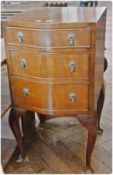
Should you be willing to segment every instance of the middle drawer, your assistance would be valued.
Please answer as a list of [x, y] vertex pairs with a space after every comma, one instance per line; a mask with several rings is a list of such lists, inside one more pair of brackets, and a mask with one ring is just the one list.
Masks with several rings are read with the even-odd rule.
[[84, 54], [80, 54], [70, 53], [66, 54], [60, 53], [61, 54], [55, 53], [52, 54], [48, 53], [33, 53], [26, 51], [11, 51], [10, 59], [11, 65], [11, 71], [12, 73], [21, 75], [25, 76], [29, 76], [45, 78], [78, 78], [76, 79], [84, 78], [88, 78], [89, 76], [89, 68], [90, 62], [89, 64], [90, 59], [90, 55], [85, 53]]

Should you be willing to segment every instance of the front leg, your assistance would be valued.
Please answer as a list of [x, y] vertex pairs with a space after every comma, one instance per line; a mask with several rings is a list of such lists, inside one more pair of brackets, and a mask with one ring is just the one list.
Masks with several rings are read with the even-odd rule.
[[16, 138], [20, 153], [20, 157], [19, 155], [20, 161], [23, 161], [24, 155], [24, 147], [23, 140], [20, 128], [19, 121], [20, 117], [25, 114], [26, 110], [25, 110], [21, 108], [16, 107], [12, 107], [10, 111], [9, 118], [9, 124], [15, 137]]
[[95, 143], [97, 134], [98, 124], [98, 118], [96, 112], [94, 115], [88, 116], [79, 116], [77, 117], [80, 122], [83, 126], [87, 128], [88, 132], [88, 139], [87, 143], [86, 158], [86, 172], [88, 173], [92, 173], [93, 171], [92, 167], [91, 166], [91, 157]]

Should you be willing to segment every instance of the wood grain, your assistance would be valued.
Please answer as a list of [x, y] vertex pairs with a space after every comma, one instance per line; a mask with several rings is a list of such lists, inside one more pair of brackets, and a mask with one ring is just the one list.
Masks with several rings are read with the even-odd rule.
[[106, 19], [105, 21], [106, 17], [106, 13], [104, 13], [104, 14], [98, 22], [97, 24], [96, 37], [96, 45], [95, 60], [95, 77], [94, 82], [95, 80], [94, 95], [94, 108], [96, 111], [97, 107], [97, 102], [99, 95], [99, 93], [101, 89], [103, 83], [103, 79], [104, 63], [104, 56], [105, 40], [105, 33]]
[[[61, 110], [64, 114], [68, 114], [68, 111], [73, 114], [74, 113], [78, 113], [78, 111], [88, 111], [88, 97], [87, 99], [88, 93], [88, 85], [82, 84], [42, 84], [36, 83], [21, 79], [14, 78], [11, 80], [12, 82], [13, 93], [16, 105], [22, 106], [35, 111], [39, 111], [42, 113], [46, 114], [48, 113], [52, 115], [52, 114], [56, 115], [61, 113], [60, 112]], [[75, 102], [72, 102], [69, 96], [70, 93], [74, 93], [76, 94], [76, 98]], [[28, 96], [24, 96], [23, 94], [23, 90], [24, 88], [28, 88], [29, 90], [29, 94]], [[60, 99], [57, 98], [60, 97]]]
[[[24, 13], [22, 13], [19, 15], [17, 15], [7, 22], [8, 27], [9, 26], [24, 27], [31, 28], [32, 25], [32, 28], [38, 28], [42, 29], [43, 28], [47, 29], [54, 28], [72, 28], [74, 27], [73, 23], [77, 24], [76, 25], [76, 27], [84, 27], [93, 25], [99, 20], [103, 13], [106, 9], [105, 7], [99, 7], [101, 8], [95, 7], [97, 8], [87, 7], [66, 7], [68, 8], [62, 7], [58, 7], [60, 8], [54, 7], [41, 7], [37, 8], [31, 9]], [[18, 23], [17, 21], [18, 19]], [[60, 27], [59, 25], [60, 23]]]
[[[29, 162], [25, 162], [18, 165], [12, 160], [9, 164], [5, 173], [17, 174], [30, 173], [47, 173], [60, 173], [59, 170], [63, 171], [62, 168], [63, 167], [61, 161], [59, 161], [59, 165], [56, 157], [56, 153], [59, 158], [64, 162], [66, 162], [67, 166], [69, 165], [73, 171], [74, 174], [79, 173], [83, 170], [85, 161], [85, 147], [83, 143], [84, 141], [86, 144], [86, 132], [84, 128], [79, 125], [74, 118], [61, 118], [55, 119], [49, 121], [44, 124], [42, 129], [43, 133], [44, 148], [48, 153], [47, 145], [49, 141], [49, 146], [54, 155], [53, 158], [48, 164], [48, 160], [51, 154], [43, 153], [40, 146], [39, 142], [43, 142], [37, 136], [33, 143], [32, 141], [32, 146], [30, 147], [28, 155], [29, 157]], [[104, 75], [105, 81], [106, 95], [105, 102], [102, 114], [101, 124], [104, 129], [103, 135], [99, 136], [97, 140], [98, 145], [95, 147], [93, 156], [92, 157], [92, 163], [96, 174], [111, 174], [112, 170], [112, 160], [110, 145], [111, 145], [112, 121], [112, 113], [111, 108], [112, 110], [111, 96], [112, 98], [111, 91], [112, 87], [111, 78], [111, 70], [112, 65], [111, 62], [112, 54], [111, 50], [112, 44], [111, 40], [112, 18], [112, 6], [111, 2], [106, 2], [98, 1], [98, 5], [104, 6], [108, 6], [107, 20], [106, 43], [106, 47], [107, 49], [105, 54], [107, 58], [109, 65], [107, 70]], [[56, 160], [57, 162], [52, 164], [51, 167], [52, 160]], [[66, 169], [64, 167], [64, 173], [67, 173]], [[74, 170], [75, 166], [79, 168]], [[56, 165], [57, 163], [57, 171], [56, 169]], [[72, 173], [71, 169], [69, 173]], [[47, 156], [45, 159], [45, 155]]]
[[[64, 29], [50, 30], [43, 30], [29, 29], [29, 30], [25, 28], [7, 27], [6, 29], [7, 43], [10, 44], [17, 45], [21, 45], [22, 48], [24, 46], [22, 45], [28, 46], [40, 48], [43, 48], [51, 50], [51, 48], [63, 48], [67, 47], [71, 48], [76, 47], [85, 47], [89, 48], [90, 46], [90, 37], [91, 33], [90, 32], [90, 28], [76, 29], [77, 28], [72, 29], [68, 29], [62, 30]], [[70, 33], [71, 33], [75, 35], [75, 40], [72, 46], [69, 44], [68, 37]], [[17, 36], [19, 31], [23, 33], [23, 42], [21, 43], [19, 42]], [[12, 38], [12, 34], [13, 32], [13, 36]], [[83, 37], [80, 36], [83, 35]]]
[[[54, 54], [48, 53], [34, 53], [27, 51], [21, 51], [15, 50], [17, 51], [11, 51], [10, 54], [11, 69], [11, 73], [16, 74], [18, 74], [18, 76], [23, 76], [24, 78], [27, 74], [27, 76], [31, 76], [43, 78], [74, 78], [76, 79], [89, 78], [89, 68], [90, 60], [91, 58], [89, 54], [84, 53], [77, 54], [76, 52], [74, 53], [64, 54], [66, 53], [52, 53]], [[71, 71], [70, 64], [73, 61], [75, 65], [75, 67], [74, 71]], [[24, 67], [22, 67], [21, 63], [24, 59], [26, 62], [26, 66]]]
[[[21, 20], [21, 26], [20, 24], [21, 14], [16, 16], [16, 24], [15, 21], [15, 17], [10, 20], [7, 24], [6, 31], [6, 37], [8, 56], [8, 63], [10, 71], [10, 77], [13, 101], [13, 105], [11, 112], [15, 111], [19, 108], [15, 114], [10, 115], [10, 125], [14, 129], [14, 133], [16, 136], [20, 150], [20, 153], [23, 159], [24, 157], [24, 150], [22, 138], [20, 132], [16, 132], [20, 129], [18, 124], [17, 117], [20, 116], [20, 111], [27, 109], [41, 114], [61, 116], [64, 115], [77, 115], [77, 118], [81, 123], [87, 129], [88, 133], [88, 137], [86, 155], [86, 171], [93, 172], [91, 165], [91, 157], [92, 153], [95, 143], [97, 134], [98, 126], [97, 124], [99, 120], [98, 118], [97, 111], [94, 107], [95, 103], [95, 86], [97, 82], [96, 75], [98, 73], [98, 69], [95, 68], [98, 67], [99, 63], [96, 59], [96, 55], [103, 55], [104, 51], [104, 37], [98, 38], [101, 36], [96, 35], [97, 30], [97, 25], [99, 21], [103, 24], [106, 18], [102, 19], [106, 12], [106, 8], [87, 8], [87, 12], [85, 8], [74, 8], [74, 10], [80, 13], [79, 16], [74, 11], [74, 15], [73, 12], [73, 8], [65, 8], [61, 8], [53, 12], [53, 9], [48, 9], [46, 12], [44, 7], [38, 11], [33, 10], [23, 14], [23, 20]], [[20, 69], [16, 73], [16, 69], [19, 65], [16, 66], [14, 71], [15, 62], [13, 67], [12, 53], [15, 51], [10, 51], [10, 49], [24, 50], [26, 47], [26, 53], [22, 56], [26, 56], [29, 54], [27, 62], [24, 57], [24, 68], [26, 68], [29, 60], [36, 59], [36, 57], [30, 55], [35, 53], [29, 53], [28, 50], [32, 52], [31, 48], [37, 48], [37, 51], [42, 53], [46, 55], [46, 57], [42, 57], [44, 64], [40, 60], [36, 62], [37, 67], [35, 67], [35, 61], [33, 66], [31, 60], [31, 69], [28, 69], [27, 73], [23, 76]], [[73, 49], [76, 55], [84, 54], [84, 48], [87, 49], [87, 57], [84, 56], [84, 64], [86, 68], [82, 70], [83, 66], [83, 63], [81, 59], [73, 60], [79, 62], [79, 66], [78, 75], [70, 76], [69, 71], [66, 67], [65, 61], [67, 61], [62, 55], [64, 54], [66, 49], [71, 52]], [[53, 57], [53, 52], [57, 53], [57, 48], [59, 54], [61, 54], [61, 60], [66, 60], [60, 64], [56, 62], [58, 54]], [[101, 40], [100, 44], [102, 49], [96, 50], [97, 39]], [[33, 74], [28, 71], [34, 69], [36, 70], [36, 68], [39, 70]], [[57, 66], [60, 71], [63, 65], [63, 73], [58, 73]], [[100, 82], [103, 81], [102, 72], [98, 75], [102, 77], [101, 78]], [[52, 52], [52, 55], [47, 58], [47, 54]], [[76, 53], [77, 48], [81, 49], [79, 53]], [[72, 58], [72, 54], [68, 55], [68, 59]], [[96, 89], [97, 93], [100, 94], [100, 89]], [[105, 34], [105, 30], [103, 28], [103, 35]], [[71, 20], [68, 18], [70, 13]], [[37, 13], [38, 19], [35, 18]], [[30, 24], [32, 27], [28, 28]], [[40, 10], [40, 16], [38, 14]], [[19, 60], [20, 63], [23, 60]], [[103, 64], [101, 61], [101, 67]], [[37, 26], [40, 25], [40, 28]], [[105, 28], [105, 25], [102, 26]], [[69, 12], [71, 9], [71, 13]], [[83, 73], [85, 76], [84, 78]]]

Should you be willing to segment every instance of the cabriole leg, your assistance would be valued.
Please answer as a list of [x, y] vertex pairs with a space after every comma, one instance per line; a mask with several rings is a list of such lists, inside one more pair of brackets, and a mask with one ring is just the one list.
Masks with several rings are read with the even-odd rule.
[[25, 114], [26, 110], [16, 107], [12, 107], [10, 111], [9, 118], [9, 124], [15, 137], [16, 138], [20, 153], [20, 157], [21, 161], [23, 160], [24, 156], [24, 147], [23, 140], [20, 128], [19, 120], [22, 115]]
[[86, 158], [86, 172], [89, 173], [93, 173], [93, 170], [91, 166], [91, 157], [95, 143], [97, 134], [98, 122], [97, 114], [90, 116], [79, 116], [77, 117], [80, 122], [83, 126], [87, 128], [88, 132], [88, 139], [87, 143]]

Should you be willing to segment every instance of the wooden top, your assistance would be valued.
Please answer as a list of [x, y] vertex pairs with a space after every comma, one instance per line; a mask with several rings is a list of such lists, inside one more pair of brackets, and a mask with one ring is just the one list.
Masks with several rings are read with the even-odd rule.
[[46, 26], [51, 25], [53, 26], [57, 24], [57, 28], [58, 26], [58, 24], [75, 23], [82, 23], [80, 24], [87, 23], [97, 23], [97, 22], [105, 11], [106, 11], [106, 8], [104, 7], [41, 7], [37, 8], [31, 8], [31, 9], [24, 12], [16, 15], [9, 19], [7, 24], [10, 26], [27, 27], [31, 27], [29, 26], [35, 27], [39, 27], [39, 25], [42, 25], [48, 27]]

